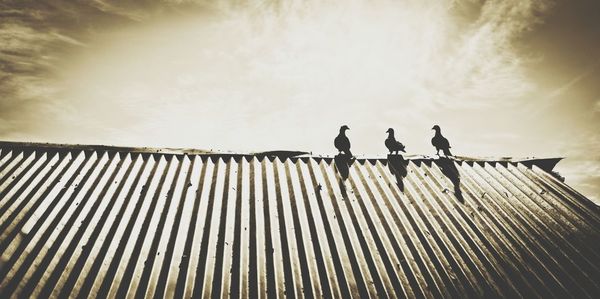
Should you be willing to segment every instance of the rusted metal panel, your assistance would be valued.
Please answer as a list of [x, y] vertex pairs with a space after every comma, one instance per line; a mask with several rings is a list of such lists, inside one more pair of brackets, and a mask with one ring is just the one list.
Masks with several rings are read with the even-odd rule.
[[600, 213], [597, 206], [553, 176], [544, 161], [510, 161], [442, 159], [356, 159], [347, 164], [344, 159], [239, 155], [211, 155], [87, 147], [17, 146], [3, 143], [0, 150], [0, 297], [209, 297], [352, 297], [593, 297], [600, 293]]

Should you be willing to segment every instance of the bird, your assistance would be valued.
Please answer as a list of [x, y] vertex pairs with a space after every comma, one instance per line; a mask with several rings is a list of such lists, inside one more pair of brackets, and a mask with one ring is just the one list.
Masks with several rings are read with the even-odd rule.
[[345, 131], [350, 129], [347, 125], [342, 125], [339, 130], [339, 134], [337, 136], [334, 140], [334, 144], [340, 153], [343, 152], [347, 155], [352, 156], [350, 149], [351, 146], [350, 141], [346, 135], [345, 136]]
[[436, 153], [439, 157], [439, 151], [442, 150], [445, 156], [452, 156], [452, 154], [450, 151], [451, 146], [450, 146], [449, 142], [441, 133], [441, 129], [438, 125], [434, 125], [431, 130], [435, 130], [435, 134], [431, 141], [432, 145], [436, 148], [437, 153]]
[[405, 152], [405, 146], [401, 143], [396, 140], [394, 135], [394, 131], [391, 127], [385, 132], [388, 133], [388, 137], [385, 141], [385, 145], [388, 149], [390, 154], [394, 153], [395, 151], [397, 155], [399, 151]]

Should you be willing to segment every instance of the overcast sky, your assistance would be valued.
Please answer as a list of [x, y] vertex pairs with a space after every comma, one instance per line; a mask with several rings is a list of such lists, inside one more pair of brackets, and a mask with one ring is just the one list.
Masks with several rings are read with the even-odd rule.
[[341, 124], [348, 124], [353, 154], [372, 156], [385, 153], [386, 128], [393, 127], [409, 153], [433, 155], [431, 140], [433, 124], [439, 124], [453, 146], [453, 154], [469, 156], [567, 157], [557, 167], [568, 183], [591, 198], [600, 202], [600, 0], [545, 1], [525, 0], [484, 1], [470, 0], [442, 1], [438, 0], [240, 1], [10, 1], [0, 0], [0, 140], [166, 147], [186, 147], [230, 151], [300, 150], [327, 154], [336, 153], [332, 142]]

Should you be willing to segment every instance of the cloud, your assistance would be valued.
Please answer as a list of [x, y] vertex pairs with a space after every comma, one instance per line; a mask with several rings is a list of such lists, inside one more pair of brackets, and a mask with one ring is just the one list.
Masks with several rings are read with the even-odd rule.
[[565, 160], [558, 165], [557, 170], [566, 178], [566, 182], [580, 192], [584, 194], [593, 201], [600, 205], [600, 153], [598, 150], [600, 147], [600, 136], [596, 131], [583, 134], [577, 138], [577, 142], [566, 144], [564, 151], [567, 157]]
[[[382, 144], [375, 133], [393, 126], [411, 151], [422, 153], [430, 151], [427, 130], [434, 121], [446, 129], [456, 149], [484, 155], [506, 151], [528, 155], [561, 154], [570, 158], [558, 165], [571, 183], [590, 194], [597, 194], [598, 178], [586, 174], [599, 168], [600, 158], [590, 154], [600, 149], [594, 124], [578, 134], [561, 134], [549, 116], [566, 112], [551, 105], [548, 96], [558, 99], [578, 99], [577, 92], [586, 87], [595, 68], [582, 69], [562, 86], [546, 86], [535, 80], [530, 71], [543, 63], [552, 66], [554, 61], [543, 61], [542, 53], [523, 48], [522, 39], [544, 21], [555, 1], [528, 0], [484, 1], [469, 0], [349, 1], [218, 1], [89, 1], [66, 2], [44, 1], [4, 1], [0, 13], [0, 138], [14, 140], [159, 146], [185, 146], [246, 151], [288, 148], [326, 153], [331, 147], [329, 129], [348, 122], [357, 152], [378, 153]], [[588, 123], [597, 122], [600, 102], [595, 100], [589, 110], [595, 113]], [[524, 113], [531, 106], [538, 114]]]
[[[533, 84], [525, 74], [524, 65], [529, 61], [518, 52], [514, 43], [523, 34], [542, 21], [541, 17], [551, 6], [550, 1], [486, 1], [477, 3], [477, 8], [473, 22], [466, 25], [464, 30], [458, 38], [457, 51], [447, 59], [445, 76], [451, 76], [452, 80], [441, 80], [437, 82], [449, 82], [453, 85], [450, 89], [455, 91], [454, 97], [466, 106], [516, 104], [524, 94], [531, 92], [533, 88]], [[471, 3], [475, 1], [457, 1], [457, 4]]]
[[587, 78], [595, 73], [600, 65], [600, 61], [591, 64], [585, 69], [578, 74], [573, 77], [564, 84], [553, 90], [548, 94], [547, 101], [544, 102], [548, 106], [554, 104], [563, 97], [568, 94], [568, 92], [575, 88], [577, 84], [579, 84], [582, 80]]
[[123, 8], [105, 1], [70, 2], [58, 3], [51, 1], [7, 1], [2, 3], [0, 18], [0, 133], [3, 138], [28, 137], [33, 132], [37, 132], [38, 137], [43, 136], [47, 125], [57, 119], [63, 119], [70, 111], [71, 103], [66, 102], [61, 97], [65, 89], [61, 76], [65, 71], [65, 66], [73, 54], [88, 46], [87, 43], [92, 40], [99, 30], [108, 30], [125, 22], [131, 24], [150, 13], [142, 14], [137, 10]]
[[0, 133], [9, 134], [27, 127], [33, 115], [39, 115], [40, 109], [44, 109], [45, 104], [55, 100], [52, 95], [57, 88], [49, 77], [52, 76], [52, 71], [54, 67], [55, 58], [52, 54], [45, 51], [56, 45], [56, 38], [50, 33], [40, 32], [34, 29], [18, 23], [5, 23], [0, 25], [0, 64], [0, 93], [3, 97], [0, 101], [0, 117], [2, 121], [0, 128]]
[[[230, 121], [258, 131], [275, 121], [290, 121], [300, 127], [302, 120], [297, 116], [315, 117], [314, 107], [336, 112], [327, 122], [333, 125], [350, 115], [347, 121], [383, 123], [402, 116], [403, 124], [431, 126], [426, 116], [442, 109], [488, 109], [492, 107], [513, 105], [531, 90], [532, 84], [524, 74], [523, 61], [512, 44], [518, 36], [539, 21], [538, 15], [547, 8], [541, 1], [474, 2], [470, 1], [374, 1], [281, 2], [269, 1], [240, 4], [232, 2], [186, 1], [159, 1], [141, 5], [134, 2], [96, 1], [65, 3], [59, 6], [41, 2], [15, 5], [0, 34], [0, 39], [10, 40], [10, 49], [1, 49], [6, 53], [17, 53], [4, 62], [5, 77], [10, 77], [0, 87], [2, 93], [11, 95], [11, 100], [4, 100], [2, 117], [5, 123], [18, 124], [2, 129], [6, 137], [21, 134], [66, 140], [92, 136], [107, 136], [98, 142], [107, 142], [112, 134], [120, 131], [123, 136], [116, 139], [143, 142], [134, 131], [157, 126], [166, 113], [182, 116], [160, 124], [168, 128], [161, 138], [175, 142], [167, 132], [183, 127], [200, 127], [222, 121], [219, 111], [227, 108]], [[372, 122], [374, 102], [377, 107], [388, 107], [379, 122]], [[87, 128], [93, 132], [77, 132], [63, 129], [76, 122], [79, 130]], [[36, 111], [43, 108], [46, 122], [36, 121]], [[188, 111], [197, 111], [205, 122], [201, 122]], [[457, 8], [469, 4], [474, 10], [466, 12]], [[269, 140], [258, 140], [251, 147], [256, 147]], [[298, 147], [290, 139], [284, 145]], [[234, 147], [226, 142], [221, 146]]]

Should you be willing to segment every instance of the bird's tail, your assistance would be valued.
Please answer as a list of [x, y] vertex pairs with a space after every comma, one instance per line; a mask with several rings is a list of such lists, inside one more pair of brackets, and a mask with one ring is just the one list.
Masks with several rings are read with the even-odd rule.
[[444, 155], [447, 156], [452, 156], [452, 152], [451, 154], [450, 149], [443, 149]]

